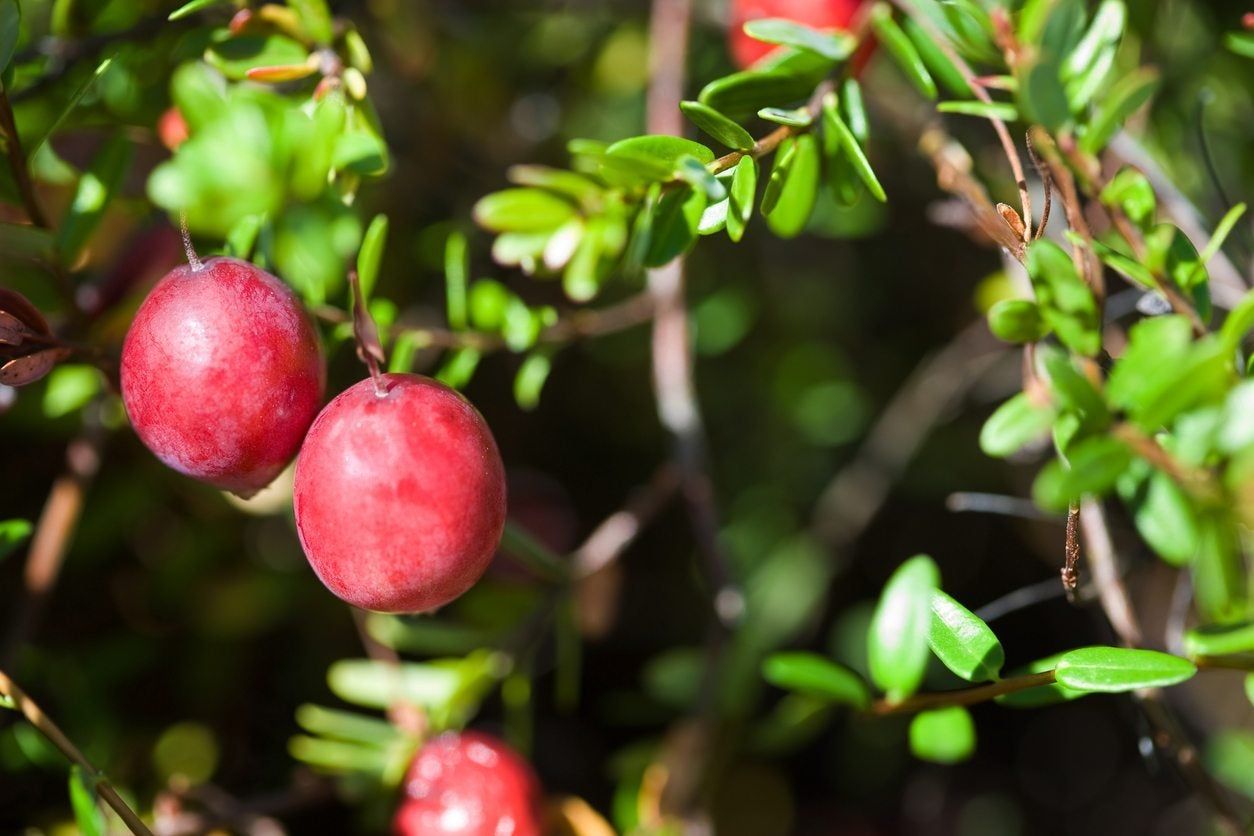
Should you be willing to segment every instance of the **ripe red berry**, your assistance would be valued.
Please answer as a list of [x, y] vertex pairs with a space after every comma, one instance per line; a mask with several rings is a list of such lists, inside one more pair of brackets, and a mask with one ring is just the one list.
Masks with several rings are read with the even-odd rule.
[[369, 377], [340, 394], [316, 417], [302, 448], [295, 475], [294, 507], [300, 540], [315, 573], [334, 594], [357, 607], [380, 612], [418, 612], [440, 607], [461, 595], [481, 577], [499, 544], [505, 518], [505, 487], [503, 466], [493, 436], [480, 414], [457, 392], [429, 378], [408, 374], [381, 375], [379, 390]]
[[418, 753], [411, 765], [405, 781], [405, 796], [392, 822], [395, 836], [441, 836], [446, 833], [464, 836], [538, 836], [541, 832], [541, 787], [533, 770], [523, 758], [498, 739], [481, 733], [468, 732], [460, 734], [447, 733], [428, 742]]
[[775, 49], [772, 45], [755, 40], [744, 33], [743, 26], [746, 21], [764, 18], [786, 18], [818, 29], [835, 28], [847, 28], [861, 4], [861, 0], [733, 0], [732, 4], [729, 35], [729, 44], [734, 64], [743, 69], [748, 67]]
[[172, 106], [162, 113], [157, 124], [157, 134], [163, 145], [171, 151], [175, 151], [184, 142], [190, 137], [189, 127], [181, 111], [176, 107]]
[[171, 468], [221, 488], [248, 496], [270, 483], [295, 455], [323, 397], [325, 372], [317, 334], [292, 291], [277, 278], [251, 264], [233, 258], [213, 258], [199, 268], [181, 265], [158, 282], [140, 307], [126, 336], [121, 359], [121, 393], [132, 424], [143, 443]]

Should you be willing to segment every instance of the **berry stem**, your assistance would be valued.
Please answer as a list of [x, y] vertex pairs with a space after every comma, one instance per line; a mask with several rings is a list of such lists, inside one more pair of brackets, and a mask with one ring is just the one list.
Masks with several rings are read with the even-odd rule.
[[352, 321], [358, 356], [367, 367], [374, 383], [376, 396], [382, 397], [386, 395], [387, 391], [383, 383], [380, 367], [387, 360], [379, 338], [377, 325], [367, 309], [361, 289], [358, 272], [354, 270], [349, 273], [348, 278], [353, 298]]
[[187, 213], [184, 211], [180, 213], [180, 230], [184, 249], [188, 262], [193, 272], [199, 272], [204, 269], [204, 265], [196, 252], [191, 237], [187, 217]]

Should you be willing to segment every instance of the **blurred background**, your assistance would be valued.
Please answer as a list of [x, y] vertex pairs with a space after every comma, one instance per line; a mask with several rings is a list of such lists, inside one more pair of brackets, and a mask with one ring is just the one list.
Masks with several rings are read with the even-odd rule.
[[[1114, 638], [1093, 603], [1068, 604], [1056, 586], [1064, 527], [1016, 502], [994, 501], [997, 514], [966, 510], [972, 493], [1025, 497], [1036, 467], [1031, 457], [1008, 465], [979, 454], [977, 432], [990, 411], [1019, 386], [1019, 354], [1000, 351], [982, 329], [981, 313], [1007, 283], [998, 254], [962, 229], [915, 142], [931, 110], [879, 56], [863, 77], [872, 119], [871, 157], [890, 197], [888, 204], [822, 205], [805, 236], [781, 242], [756, 221], [741, 244], [705, 238], [687, 261], [701, 400], [723, 539], [746, 591], [748, 618], [728, 650], [736, 660], [714, 686], [722, 720], [710, 808], [718, 834], [1075, 834], [1203, 832], [1201, 802], [1144, 739], [1143, 721], [1127, 698], [1099, 696], [1033, 711], [977, 706], [978, 752], [952, 768], [913, 762], [905, 744], [906, 721], [806, 712], [760, 680], [758, 661], [778, 647], [813, 648], [864, 670], [863, 629], [884, 579], [907, 556], [926, 551], [940, 563], [945, 589], [974, 610], [1026, 586], [1041, 600], [995, 619], [1010, 669], [1058, 650]], [[311, 775], [287, 751], [300, 704], [336, 704], [325, 677], [332, 662], [364, 655], [352, 616], [308, 570], [284, 498], [245, 507], [162, 467], [119, 422], [116, 397], [77, 402], [72, 384], [1, 392], [0, 517], [37, 518], [74, 437], [101, 435], [101, 465], [57, 585], [35, 616], [19, 605], [24, 553], [0, 561], [0, 629], [29, 618], [27, 640], [2, 661], [97, 764], [145, 805], [159, 792], [187, 792], [275, 817], [292, 833], [379, 832], [391, 801], [365, 791], [345, 795]], [[375, 59], [369, 89], [392, 155], [389, 173], [360, 192], [362, 216], [386, 212], [392, 227], [377, 294], [395, 302], [400, 320], [434, 325], [444, 317], [443, 245], [454, 229], [470, 235], [472, 274], [502, 281], [529, 302], [569, 310], [559, 287], [497, 267], [468, 218], [477, 198], [505, 185], [505, 168], [522, 161], [563, 165], [570, 138], [615, 139], [643, 132], [649, 9], [641, 0], [375, 0], [330, 4], [358, 26]], [[523, 708], [491, 695], [473, 722], [528, 749], [549, 794], [578, 794], [620, 828], [629, 829], [650, 754], [700, 698], [702, 649], [711, 610], [684, 504], [672, 499], [614, 566], [583, 583], [573, 624], [584, 644], [577, 696], [560, 693], [552, 638], [540, 639], [529, 662], [535, 681]], [[519, 356], [488, 355], [464, 390], [491, 424], [510, 473], [512, 515], [557, 551], [568, 551], [657, 474], [671, 444], [654, 415], [648, 325], [561, 347], [537, 408], [523, 411], [512, 396]], [[1254, 64], [1218, 46], [1244, 10], [1240, 3], [1173, 0], [1129, 4], [1134, 47], [1164, 74], [1162, 90], [1136, 135], [1211, 224], [1254, 181]], [[137, 159], [84, 269], [103, 285], [117, 270], [142, 273], [109, 331], [119, 338], [146, 285], [182, 257], [170, 221], [145, 198], [147, 174], [169, 154], [154, 135], [176, 58], [192, 50], [179, 26], [161, 26], [143, 40], [125, 42], [86, 108], [102, 124], [125, 124]], [[13, 713], [0, 713], [0, 833], [72, 832], [62, 759]], [[1170, 692], [1193, 734], [1254, 719], [1222, 672]], [[125, 31], [169, 10], [160, 3], [23, 3], [27, 27], [68, 12], [84, 32]], [[729, 70], [724, 3], [698, 0], [689, 61], [690, 92]], [[1159, 636], [1172, 591], [1169, 574], [1114, 517], [1150, 634]], [[541, 595], [540, 584], [506, 560], [451, 612], [466, 619]], [[946, 127], [965, 142], [995, 196], [1014, 203], [1003, 160], [985, 123], [951, 116]], [[867, 436], [921, 363], [954, 345], [930, 371], [942, 384], [892, 412], [894, 433], [868, 453]], [[329, 335], [331, 392], [364, 375], [349, 343]], [[58, 155], [80, 166], [101, 143], [91, 120], [54, 142]], [[617, 280], [596, 305], [630, 297], [642, 287]], [[72, 193], [51, 185], [42, 196], [56, 214]], [[407, 648], [416, 659], [466, 651], [453, 650]], [[929, 688], [957, 683], [937, 664]], [[423, 351], [414, 368], [433, 371], [439, 355]]]

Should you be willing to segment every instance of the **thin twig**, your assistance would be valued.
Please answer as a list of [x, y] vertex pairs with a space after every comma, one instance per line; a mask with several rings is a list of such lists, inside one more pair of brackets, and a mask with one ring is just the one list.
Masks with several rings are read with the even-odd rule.
[[[1099, 592], [1099, 599], [1104, 613], [1124, 646], [1141, 647], [1143, 633], [1130, 596], [1119, 574], [1115, 549], [1100, 502], [1092, 498], [1083, 500], [1081, 520], [1086, 542], [1088, 558]], [[1206, 797], [1226, 830], [1234, 835], [1246, 832], [1238, 813], [1223, 790], [1202, 764], [1195, 746], [1189, 740], [1164, 700], [1160, 689], [1145, 689], [1132, 694], [1154, 729], [1153, 741], [1157, 747], [1172, 757], [1180, 771], [1200, 793]]]
[[66, 453], [66, 470], [54, 483], [37, 524], [25, 565], [23, 595], [18, 604], [3, 648], [0, 652], [0, 665], [8, 665], [34, 629], [41, 611], [57, 580], [83, 510], [85, 495], [99, 468], [105, 432], [88, 416], [91, 425], [68, 445]]
[[668, 463], [659, 468], [649, 483], [632, 496], [623, 508], [607, 517], [573, 553], [573, 573], [576, 578], [583, 578], [598, 572], [615, 561], [634, 541], [643, 529], [665, 505], [679, 486], [679, 475], [675, 467]]
[[899, 702], [890, 702], [886, 700], [877, 700], [869, 709], [870, 713], [877, 715], [910, 714], [937, 708], [955, 706], [965, 706], [987, 701], [999, 696], [1054, 683], [1055, 671], [1049, 670], [1043, 672], [1014, 677], [975, 687], [945, 692], [936, 692], [917, 694]]
[[[994, 104], [986, 90], [977, 82], [977, 76], [963, 58], [952, 48], [947, 39], [926, 15], [917, 14], [907, 0], [893, 0], [894, 4], [915, 21], [946, 56], [962, 76], [977, 99], [986, 104]], [[1031, 201], [1023, 164], [1008, 129], [1003, 121], [995, 115], [988, 117], [999, 139], [1019, 191], [1024, 229], [1024, 245], [1030, 242], [1033, 228]]]
[[1073, 502], [1068, 510], [1066, 525], [1065, 552], [1064, 566], [1061, 571], [1062, 586], [1069, 600], [1073, 598], [1078, 582], [1078, 575], [1077, 568], [1081, 552], [1078, 537], [1078, 529], [1080, 518], [1080, 507]]
[[834, 548], [842, 547], [856, 539], [886, 499], [890, 487], [907, 465], [932, 429], [982, 378], [984, 374], [1005, 352], [1004, 346], [993, 340], [982, 318], [966, 327], [952, 342], [936, 353], [925, 358], [906, 380], [881, 414], [852, 461], [836, 474], [819, 497], [812, 516], [811, 531], [819, 540]]
[[97, 793], [117, 814], [136, 836], [152, 836], [151, 831], [139, 817], [125, 802], [101, 772], [97, 770], [60, 728], [40, 708], [4, 671], [0, 670], [0, 695], [7, 697], [31, 724], [71, 762], [83, 770], [88, 780], [94, 784]]
[[9, 165], [28, 217], [34, 225], [46, 229], [50, 229], [50, 224], [37, 199], [27, 160], [16, 125], [15, 119], [7, 91], [0, 85], [0, 130], [4, 135]]

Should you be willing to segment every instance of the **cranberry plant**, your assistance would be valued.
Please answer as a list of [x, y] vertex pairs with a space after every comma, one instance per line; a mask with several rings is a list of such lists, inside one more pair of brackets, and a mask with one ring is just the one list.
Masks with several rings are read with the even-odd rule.
[[[349, 804], [354, 828], [427, 834], [469, 815], [475, 826], [584, 833], [787, 832], [789, 792], [763, 825], [728, 814], [754, 760], [788, 760], [830, 734], [880, 741], [876, 757], [958, 765], [978, 755], [976, 705], [1013, 713], [1119, 693], [1150, 755], [1200, 801], [1190, 820], [1241, 833], [1250, 825], [1254, 742], [1247, 723], [1254, 698], [1254, 583], [1248, 545], [1254, 518], [1254, 391], [1248, 336], [1254, 328], [1246, 206], [1219, 186], [1223, 209], [1210, 218], [1185, 196], [1215, 165], [1203, 130], [1203, 164], [1160, 164], [1141, 142], [1165, 74], [1145, 57], [1136, 11], [1120, 0], [971, 0], [816, 4], [716, 4], [738, 71], [688, 48], [707, 35], [689, 0], [654, 0], [649, 31], [616, 42], [649, 55], [638, 133], [567, 140], [565, 161], [475, 167], [473, 197], [423, 229], [403, 228], [382, 198], [425, 137], [385, 118], [405, 71], [421, 77], [425, 59], [388, 41], [386, 21], [357, 28], [359, 7], [306, 0], [262, 4], [198, 0], [182, 5], [0, 2], [0, 128], [9, 165], [0, 174], [0, 393], [21, 428], [73, 425], [65, 466], [40, 514], [0, 523], [15, 616], [0, 656], [0, 696], [14, 723], [0, 768], [18, 773], [53, 763], [36, 730], [70, 761], [70, 792], [61, 809], [85, 833], [106, 833], [114, 816], [136, 833], [247, 829], [264, 815], [210, 787], [216, 745], [201, 724], [175, 726], [150, 743], [160, 782], [43, 713], [72, 715], [37, 660], [37, 623], [79, 528], [108, 439], [133, 433], [171, 468], [236, 495], [185, 486], [188, 505], [276, 521], [266, 534], [304, 549], [301, 584], [352, 605], [322, 686], [299, 693], [287, 753], [315, 789], [292, 790], [294, 805]], [[776, 259], [808, 237], [853, 238], [879, 228], [903, 257], [919, 234], [894, 208], [901, 139], [933, 173], [945, 210], [930, 215], [999, 260], [975, 294], [983, 317], [921, 366], [867, 429], [867, 398], [847, 381], [769, 373], [794, 420], [788, 429], [830, 449], [863, 439], [853, 459], [789, 463], [803, 489], [772, 486], [777, 462], [707, 438], [701, 363], [746, 341], [754, 317], [741, 289], [703, 272], [702, 252], [775, 238]], [[981, 607], [943, 579], [940, 560], [907, 551], [877, 555], [877, 593], [852, 601], [840, 589], [850, 554], [927, 434], [999, 368], [997, 403], [961, 452], [1032, 470], [1023, 497], [953, 494], [950, 506], [1046, 520], [1053, 576]], [[610, 367], [572, 397], [617, 402], [610, 390], [651, 391], [659, 438], [643, 479], [585, 470], [626, 503], [576, 542], [556, 501], [529, 512], [529, 486], [507, 469], [530, 458], [505, 422], [541, 419], [571, 354], [594, 351], [649, 325], [646, 370]], [[543, 749], [544, 712], [601, 714], [616, 729], [613, 755], [575, 760], [610, 777], [603, 799], [538, 782], [519, 752]], [[666, 636], [667, 589], [623, 590], [622, 568], [675, 505], [699, 635]], [[601, 639], [619, 618], [658, 623], [665, 640], [607, 692], [594, 679]], [[998, 637], [1003, 616], [1061, 597], [1076, 628], [1020, 648]], [[1249, 81], [1254, 20], [1222, 18], [1223, 66]], [[592, 408], [606, 425], [559, 428], [595, 457], [635, 426]], [[1210, 679], [1205, 698], [1241, 706], [1198, 719], [1175, 687]], [[415, 305], [404, 281], [417, 264], [440, 275], [436, 304]], [[557, 50], [571, 21], [558, 14], [536, 23], [540, 45]], [[1250, 119], [1249, 86], [1222, 92], [1230, 120]], [[398, 69], [376, 84], [374, 31]], [[753, 486], [729, 503], [723, 481], [748, 469]], [[830, 648], [816, 651], [815, 627], [835, 610]], [[1166, 579], [1168, 593], [1146, 602], [1141, 578]], [[327, 642], [328, 627], [317, 623], [288, 641]], [[485, 419], [456, 389], [497, 405]], [[166, 485], [146, 470], [130, 492]], [[513, 749], [469, 725], [499, 727]], [[264, 595], [224, 608], [229, 619]]]

